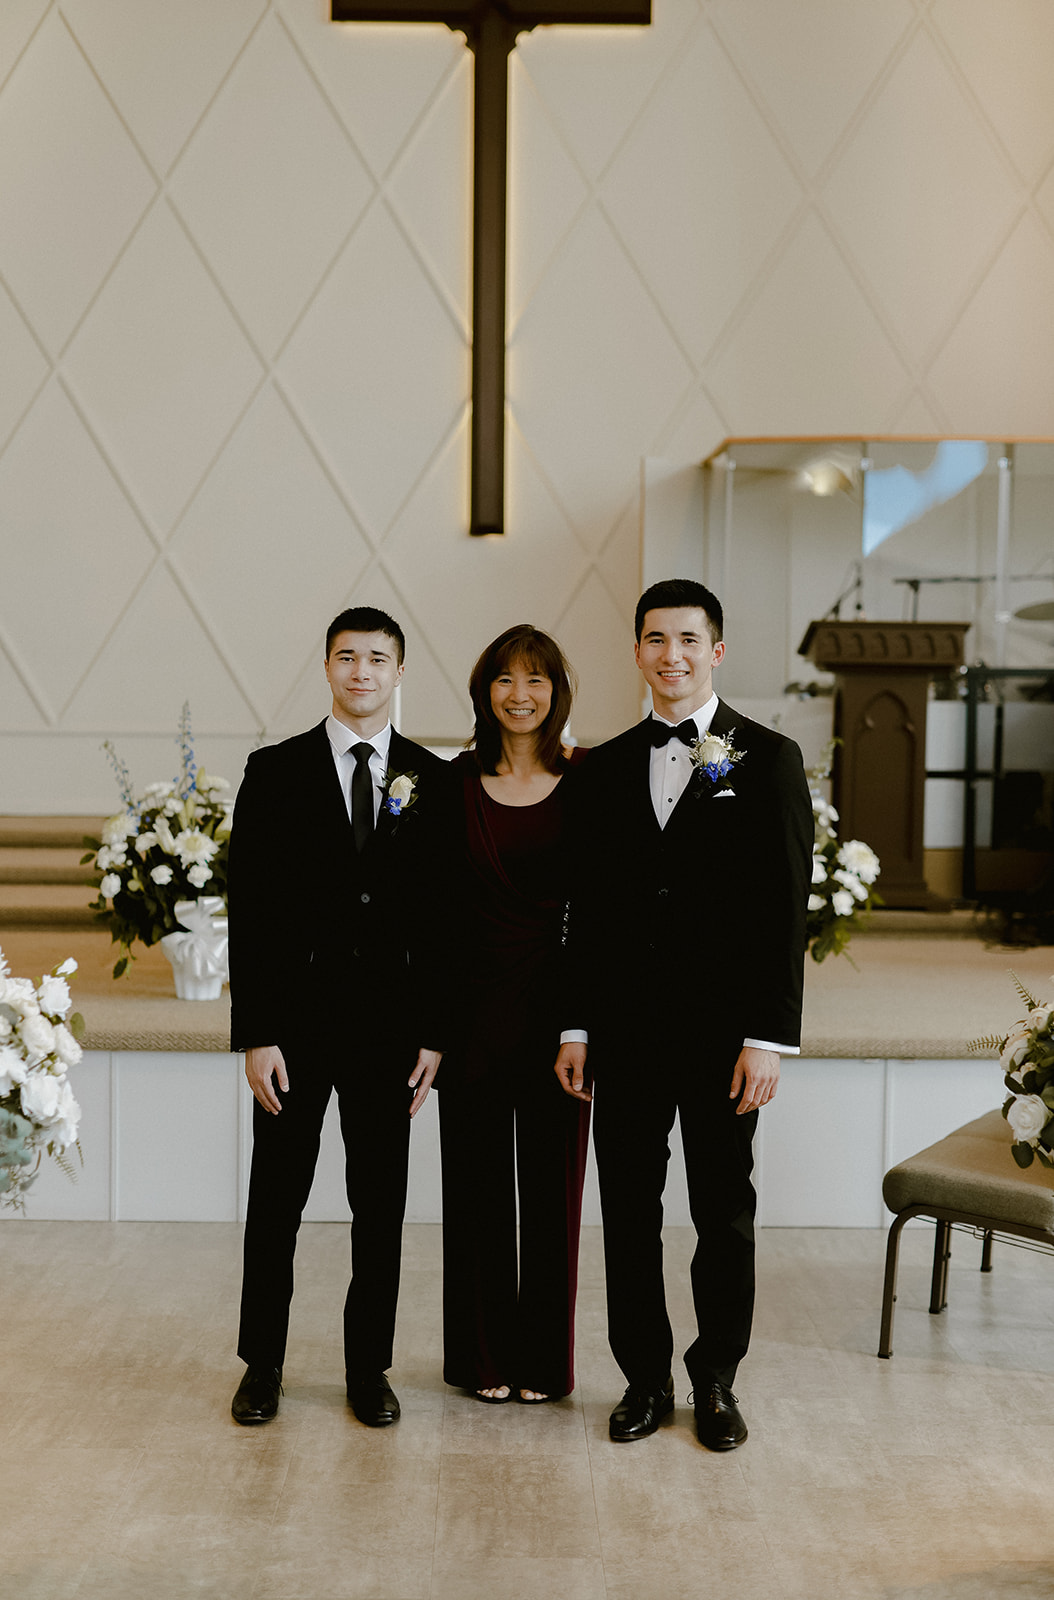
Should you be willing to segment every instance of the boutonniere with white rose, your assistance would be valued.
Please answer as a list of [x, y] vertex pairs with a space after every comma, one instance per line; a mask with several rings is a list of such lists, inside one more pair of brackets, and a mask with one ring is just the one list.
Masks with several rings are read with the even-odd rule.
[[1054, 1168], [1054, 1004], [1039, 1002], [1012, 973], [1020, 997], [1029, 1008], [1027, 1017], [1015, 1023], [1005, 1036], [987, 1036], [969, 1042], [970, 1050], [998, 1049], [1008, 1097], [1001, 1108], [1013, 1135], [1012, 1156], [1020, 1168], [1028, 1168], [1035, 1157], [1048, 1168]]
[[732, 741], [734, 729], [725, 737], [708, 732], [688, 746], [689, 756], [696, 770], [707, 777], [716, 790], [727, 792], [731, 787], [728, 776], [735, 764], [742, 760], [746, 752], [733, 747]]
[[385, 795], [382, 808], [395, 818], [411, 807], [417, 799], [416, 785], [418, 780], [417, 775], [408, 773], [396, 774], [388, 773], [385, 780]]

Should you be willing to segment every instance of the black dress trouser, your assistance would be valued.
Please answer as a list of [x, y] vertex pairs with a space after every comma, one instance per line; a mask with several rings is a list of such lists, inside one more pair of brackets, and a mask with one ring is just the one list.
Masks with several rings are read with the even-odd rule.
[[715, 1378], [730, 1386], [749, 1342], [754, 1300], [754, 1223], [756, 1196], [751, 1179], [756, 1111], [737, 1117], [729, 1092], [738, 1046], [710, 1051], [697, 1045], [649, 1069], [643, 1065], [657, 1051], [599, 1038], [589, 1054], [595, 1077], [594, 1140], [602, 1205], [610, 1346], [628, 1384], [648, 1391], [661, 1387], [672, 1368], [673, 1336], [666, 1305], [661, 1232], [663, 1219], [662, 1196], [668, 1171], [670, 1130], [679, 1116], [691, 1215], [698, 1239], [690, 1271], [698, 1336], [683, 1357], [692, 1383], [700, 1389]]
[[253, 1151], [244, 1242], [243, 1281], [238, 1354], [249, 1366], [283, 1367], [293, 1285], [293, 1261], [298, 1230], [313, 1180], [325, 1112], [331, 1093], [336, 1090], [346, 1159], [346, 1187], [351, 1212], [352, 1275], [344, 1310], [345, 1369], [351, 1376], [377, 1374], [392, 1364], [407, 1178], [411, 1091], [407, 1082], [416, 1061], [417, 1048], [357, 1030], [353, 1047], [347, 1037], [284, 1051], [290, 1086], [277, 1116], [254, 1104]]

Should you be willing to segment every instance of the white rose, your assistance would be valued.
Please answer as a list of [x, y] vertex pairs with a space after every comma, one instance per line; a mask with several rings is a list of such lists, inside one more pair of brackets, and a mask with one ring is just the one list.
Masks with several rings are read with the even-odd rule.
[[134, 821], [130, 819], [127, 813], [120, 813], [105, 820], [102, 831], [102, 842], [104, 846], [121, 846], [129, 834], [129, 825], [131, 821], [131, 831], [133, 835], [137, 830]]
[[25, 1080], [28, 1073], [28, 1067], [21, 1053], [10, 1046], [2, 1046], [0, 1050], [0, 1098], [6, 1096], [14, 1086], [22, 1084]]
[[844, 869], [837, 869], [831, 876], [839, 882], [858, 900], [863, 901], [867, 899], [867, 890], [854, 874]]
[[150, 876], [151, 880], [156, 884], [161, 886], [169, 884], [172, 880], [173, 876], [173, 869], [167, 865], [160, 865], [151, 869]]
[[174, 842], [174, 848], [184, 866], [199, 862], [208, 863], [218, 851], [217, 843], [206, 834], [198, 830], [185, 829], [178, 834]]
[[68, 1097], [54, 1122], [49, 1126], [49, 1134], [56, 1145], [61, 1151], [76, 1142], [81, 1112], [79, 1104], [73, 1097], [68, 1085], [64, 1085]]
[[389, 796], [401, 805], [405, 805], [410, 799], [413, 791], [413, 783], [407, 774], [396, 776], [389, 788]]
[[202, 770], [197, 774], [196, 785], [201, 792], [210, 794], [229, 789], [230, 785], [229, 781], [221, 777], [215, 777]]
[[38, 989], [38, 997], [41, 1010], [52, 1016], [64, 1016], [68, 1010], [71, 1002], [69, 987], [63, 978], [56, 976], [43, 977]]
[[1026, 1059], [1030, 1045], [1030, 1032], [1025, 1024], [1017, 1024], [1007, 1039], [1000, 1056], [1000, 1064], [1004, 1073], [1009, 1073]]
[[712, 763], [719, 763], [726, 758], [727, 747], [725, 740], [716, 735], [706, 734], [699, 742], [697, 746], [698, 760], [701, 765], [706, 766]]
[[810, 894], [807, 907], [808, 911], [815, 912], [822, 910], [825, 904], [823, 897], [815, 894]]
[[827, 877], [826, 862], [825, 857], [815, 852], [812, 859], [812, 876], [811, 880], [814, 886], [825, 882]]
[[879, 874], [880, 867], [879, 858], [866, 844], [858, 840], [849, 840], [842, 845], [838, 852], [838, 860], [851, 872], [865, 884], [872, 884]]
[[105, 872], [113, 865], [113, 852], [110, 846], [104, 845], [98, 851], [95, 858], [95, 865], [98, 870]]
[[168, 796], [171, 792], [170, 785], [162, 781], [158, 781], [147, 785], [143, 792], [143, 798], [155, 799], [164, 796]]
[[36, 1123], [48, 1123], [60, 1112], [62, 1080], [45, 1071], [35, 1071], [29, 1073], [20, 1090], [21, 1105], [24, 1114]]
[[176, 795], [165, 801], [164, 812], [167, 817], [173, 817], [182, 809], [182, 802]]
[[189, 869], [187, 875], [189, 883], [196, 888], [203, 888], [209, 881], [212, 875], [210, 868], [202, 863], [197, 863]]
[[843, 888], [834, 892], [831, 898], [831, 903], [837, 915], [842, 916], [850, 916], [855, 910], [855, 901], [849, 890]]
[[8, 1004], [20, 1017], [29, 1012], [36, 1013], [39, 1009], [34, 986], [30, 979], [10, 977], [0, 978], [0, 1003]]
[[158, 843], [158, 834], [152, 830], [147, 830], [138, 836], [135, 842], [135, 848], [140, 858], [144, 858], [151, 848]]
[[102, 878], [99, 888], [100, 894], [105, 898], [112, 898], [121, 890], [122, 881], [119, 875], [112, 873], [108, 873]]
[[83, 1053], [82, 1048], [68, 1027], [64, 1023], [60, 1023], [55, 1026], [55, 1053], [62, 1064], [67, 1068], [77, 1064], [82, 1059]]
[[33, 1011], [23, 1016], [19, 1029], [21, 1039], [31, 1066], [35, 1065], [52, 1053], [55, 1047], [55, 1035], [53, 1025], [37, 1012]]
[[1030, 1010], [1028, 1017], [1029, 1022], [1035, 1031], [1041, 1033], [1049, 1029], [1054, 1011], [1054, 1007], [1047, 1005], [1041, 1005]]
[[1010, 1102], [1006, 1118], [1017, 1142], [1035, 1145], [1051, 1114], [1045, 1102], [1037, 1095], [1015, 1096]]

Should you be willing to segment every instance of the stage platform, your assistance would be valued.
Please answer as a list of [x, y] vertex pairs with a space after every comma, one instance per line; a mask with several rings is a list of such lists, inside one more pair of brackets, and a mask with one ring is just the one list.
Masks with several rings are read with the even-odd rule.
[[[1002, 1080], [994, 1060], [968, 1051], [971, 1038], [1005, 1031], [1023, 1012], [1010, 971], [1041, 999], [1054, 995], [1054, 946], [1011, 949], [983, 942], [972, 915], [879, 911], [850, 947], [852, 956], [807, 963], [802, 1055], [785, 1061], [779, 1095], [761, 1116], [756, 1144], [759, 1219], [763, 1225], [877, 1227], [889, 1220], [880, 1198], [886, 1168], [1002, 1102]], [[110, 977], [115, 953], [105, 934], [10, 931], [2, 943], [13, 973], [36, 977], [71, 954], [81, 963], [72, 990], [86, 1023], [85, 1059], [70, 1076], [84, 1111], [81, 1133], [84, 1167], [75, 1185], [50, 1165], [31, 1194], [30, 1215], [41, 1218], [227, 1221], [242, 1217], [251, 1145], [251, 1100], [238, 1057], [228, 1052], [228, 1001], [180, 1002], [173, 995], [171, 970], [159, 949], [142, 952], [124, 980]], [[435, 1095], [415, 1121], [408, 1221], [439, 1220], [439, 1153]], [[339, 1135], [332, 1105], [307, 1219], [319, 1221], [346, 1219]], [[675, 1129], [665, 1215], [672, 1225], [689, 1221], [681, 1158]], [[593, 1171], [587, 1183], [585, 1221], [600, 1219]], [[699, 984], [700, 1017], [721, 1000], [707, 994], [704, 971]]]

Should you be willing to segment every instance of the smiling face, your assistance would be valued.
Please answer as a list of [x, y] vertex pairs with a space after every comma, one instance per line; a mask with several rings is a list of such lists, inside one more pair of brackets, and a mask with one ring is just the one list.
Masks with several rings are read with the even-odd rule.
[[333, 695], [333, 716], [365, 738], [371, 737], [384, 727], [392, 694], [402, 675], [396, 640], [382, 632], [361, 633], [344, 630], [333, 639], [324, 670]]
[[502, 733], [513, 734], [535, 734], [540, 731], [552, 707], [553, 685], [549, 677], [519, 660], [513, 662], [490, 683], [490, 704]]
[[656, 713], [674, 723], [690, 716], [708, 701], [713, 691], [712, 670], [724, 657], [724, 643], [713, 643], [705, 611], [696, 606], [651, 609], [644, 616], [640, 640], [635, 651], [637, 664], [650, 688]]

